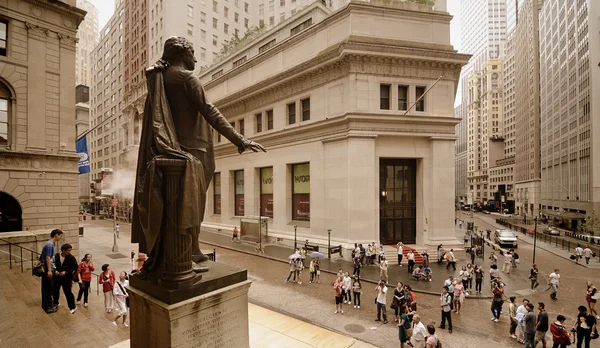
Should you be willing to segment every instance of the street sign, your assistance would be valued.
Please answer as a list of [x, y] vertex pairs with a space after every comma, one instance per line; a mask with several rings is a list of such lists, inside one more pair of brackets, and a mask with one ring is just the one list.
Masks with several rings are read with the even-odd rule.
[[118, 201], [117, 199], [113, 199], [112, 201], [112, 205], [113, 207], [117, 207], [118, 205]]

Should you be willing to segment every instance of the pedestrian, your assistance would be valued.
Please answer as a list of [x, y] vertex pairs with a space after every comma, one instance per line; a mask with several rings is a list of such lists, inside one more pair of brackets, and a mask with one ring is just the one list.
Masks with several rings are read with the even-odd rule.
[[341, 277], [338, 276], [335, 281], [333, 285], [333, 287], [335, 294], [335, 299], [336, 309], [334, 313], [335, 314], [339, 313], [343, 314], [342, 306], [343, 300], [342, 293], [343, 283]]
[[462, 228], [463, 221], [461, 220], [459, 220], [459, 228], [463, 229]]
[[54, 261], [55, 248], [55, 244], [59, 242], [63, 235], [63, 231], [59, 229], [53, 229], [50, 234], [50, 238], [43, 246], [40, 257], [40, 263], [41, 263], [45, 274], [41, 276], [41, 285], [42, 309], [48, 314], [56, 312], [57, 308], [53, 304], [53, 286], [54, 282], [53, 275], [56, 268]]
[[377, 293], [376, 301], [377, 307], [377, 319], [374, 321], [381, 321], [381, 314], [383, 314], [383, 325], [388, 323], [387, 317], [386, 306], [386, 297], [388, 289], [385, 282], [382, 279], [375, 290]]
[[114, 306], [114, 302], [113, 293], [115, 281], [115, 275], [109, 264], [104, 264], [102, 267], [102, 272], [99, 277], [99, 283], [102, 285], [104, 296], [105, 312], [108, 313], [112, 312]]
[[459, 273], [459, 277], [461, 281], [463, 287], [465, 291], [467, 290], [468, 286], [469, 272], [468, 274], [467, 268], [466, 266], [462, 266], [461, 270]]
[[403, 253], [404, 245], [402, 242], [398, 242], [397, 245], [398, 264], [400, 266], [402, 266], [401, 262], [402, 262], [403, 257]]
[[453, 276], [451, 274], [447, 280], [445, 280], [444, 285], [445, 286], [448, 288], [448, 294], [449, 294], [451, 298], [450, 307], [453, 311], [454, 307], [454, 286], [456, 283]]
[[450, 266], [452, 267], [455, 272], [456, 270], [456, 259], [452, 249], [450, 249], [450, 250], [446, 255], [448, 264], [447, 262], [447, 264], [446, 269], [448, 270]]
[[512, 259], [513, 261], [512, 253], [509, 251], [508, 251], [504, 253], [504, 261], [502, 269], [502, 272], [505, 273], [509, 274], [510, 273], [510, 269], [512, 265]]
[[418, 281], [419, 280], [422, 278], [426, 278], [427, 276], [420, 266], [417, 266], [412, 273], [413, 278]]
[[425, 348], [428, 333], [426, 328], [422, 322], [419, 315], [415, 314], [412, 319], [413, 324], [413, 328], [412, 337], [415, 342], [414, 348]]
[[371, 244], [369, 243], [365, 251], [365, 262], [368, 267], [371, 264], [372, 248]]
[[362, 244], [359, 244], [359, 249], [360, 249], [359, 253], [360, 259], [360, 264], [361, 266], [365, 264], [366, 250]]
[[360, 302], [362, 290], [362, 286], [358, 275], [354, 275], [354, 280], [352, 286], [352, 290], [354, 297], [354, 308], [356, 308], [360, 309]]
[[511, 264], [512, 262], [512, 268], [517, 268], [517, 264], [520, 263], [519, 258], [519, 256], [517, 252], [512, 249], [511, 248], [512, 259]]
[[234, 226], [233, 230], [232, 241], [232, 242], [239, 241], [238, 232], [237, 226]]
[[462, 282], [457, 282], [454, 286], [454, 297], [453, 295], [454, 310], [453, 310], [456, 314], [460, 314], [460, 310], [462, 307], [465, 295], [465, 289]]
[[397, 283], [397, 287], [394, 289], [392, 303], [391, 308], [394, 309], [394, 313], [395, 317], [394, 321], [397, 322], [399, 321], [399, 314], [401, 305], [406, 302], [403, 283], [399, 281]]
[[360, 248], [358, 244], [356, 243], [355, 242], [354, 247], [352, 255], [352, 259], [358, 255], [359, 257], [360, 255]]
[[340, 279], [344, 279], [343, 278], [345, 274], [342, 269], [343, 268], [340, 268], [337, 273], [337, 277], [340, 277]]
[[[498, 269], [497, 265], [493, 264], [490, 267], [489, 273], [490, 277], [490, 283], [491, 285], [494, 280], [494, 279], [499, 278], [500, 274], [500, 272]], [[492, 288], [493, 290], [493, 287]]]
[[344, 304], [346, 304], [351, 305], [352, 303], [351, 290], [352, 292], [352, 279], [349, 275], [349, 271], [348, 273], [347, 271], [342, 279], [343, 284], [342, 291], [342, 296], [344, 300]]
[[474, 263], [477, 252], [477, 248], [478, 249], [477, 245], [475, 245], [471, 247], [470, 252], [471, 264], [475, 264]]
[[315, 267], [314, 268], [315, 262], [315, 261], [316, 260], [312, 259], [309, 264], [309, 284], [312, 284], [314, 279]]
[[54, 262], [56, 269], [54, 273], [53, 296], [53, 306], [58, 308], [59, 304], [60, 289], [62, 288], [71, 314], [74, 314], [77, 309], [74, 296], [72, 292], [72, 281], [76, 274], [78, 266], [77, 261], [73, 255], [71, 255], [72, 247], [70, 244], [66, 243], [61, 246], [61, 252], [56, 254], [54, 257]]
[[589, 262], [591, 258], [593, 255], [593, 253], [589, 246], [590, 245], [586, 245], [586, 247], [583, 251], [583, 256], [584, 256], [586, 261], [586, 265], [589, 265]]
[[320, 259], [318, 258], [315, 259], [314, 270], [314, 276], [315, 278], [313, 279], [315, 283], [320, 283]]
[[598, 312], [596, 311], [595, 307], [597, 300], [597, 298], [599, 295], [598, 289], [593, 285], [591, 281], [588, 281], [587, 284], [586, 300], [588, 305], [589, 310], [591, 315], [596, 315], [597, 319], [600, 319], [600, 316], [598, 316]]
[[535, 306], [531, 303], [527, 303], [526, 308], [527, 312], [524, 318], [525, 326], [524, 336], [524, 340], [525, 348], [534, 348], [535, 346], [534, 339], [535, 341], [536, 327], [536, 317], [533, 311]]
[[542, 344], [542, 348], [546, 348], [546, 334], [549, 329], [549, 323], [548, 314], [545, 310], [545, 304], [542, 302], [538, 302], [538, 308], [539, 312], [538, 313], [536, 327], [536, 332], [534, 342], [535, 347], [540, 341]]
[[437, 263], [441, 265], [442, 264], [445, 252], [442, 244], [439, 244], [437, 247], [437, 255], [438, 261]]
[[470, 263], [466, 265], [467, 277], [467, 284], [465, 287], [466, 291], [467, 289], [466, 295], [469, 295], [470, 292], [472, 292], [472, 287], [474, 275], [474, 268], [472, 264]]
[[117, 222], [115, 226], [115, 231], [117, 238], [119, 238], [120, 230], [120, 226]]
[[375, 260], [377, 257], [377, 248], [375, 243], [374, 241], [371, 245], [370, 252], [371, 250], [371, 259], [370, 264], [373, 265], [375, 264]]
[[549, 275], [549, 286], [550, 286], [552, 290], [551, 291], [550, 298], [553, 300], [557, 300], [557, 294], [560, 282], [560, 276], [559, 269], [555, 269], [554, 272]]
[[406, 293], [405, 291], [406, 302], [408, 307], [411, 311], [416, 312], [417, 310], [417, 301], [416, 294], [409, 285], [405, 285]]
[[361, 260], [360, 255], [358, 255], [354, 257], [353, 262], [353, 275], [359, 275], [360, 277]]
[[531, 269], [529, 278], [531, 281], [531, 290], [536, 291], [537, 286], [539, 285], [538, 278], [539, 271], [536, 264], [533, 264]]
[[301, 285], [302, 284], [302, 280], [301, 276], [304, 265], [301, 259], [299, 258], [297, 258], [295, 263], [295, 267], [297, 278], [297, 284]]
[[516, 296], [512, 296], [508, 299], [510, 300], [509, 309], [510, 326], [509, 330], [509, 334], [511, 338], [515, 339], [517, 338], [516, 333], [516, 329], [518, 325], [517, 316], [517, 306], [515, 302], [516, 300]]
[[400, 348], [404, 348], [404, 343], [409, 342], [412, 336], [413, 332], [411, 328], [411, 321], [407, 315], [408, 309], [406, 305], [400, 307], [400, 314], [398, 326], [399, 330], [399, 334]]
[[503, 300], [504, 290], [504, 286], [500, 279], [498, 278], [492, 281], [492, 291], [493, 297], [491, 306], [491, 310], [493, 314], [493, 316], [491, 320], [495, 322], [499, 322], [500, 315], [502, 311]]
[[583, 257], [583, 253], [584, 251], [582, 247], [578, 244], [576, 248], [575, 249], [575, 260], [576, 264], [579, 264], [579, 262]]
[[379, 247], [378, 262], [381, 263], [384, 258], [384, 245], [382, 244], [381, 243]]
[[129, 327], [126, 321], [127, 320], [128, 306], [128, 294], [126, 288], [129, 284], [127, 272], [122, 271], [120, 274], [119, 279], [116, 283], [116, 286], [114, 287], [113, 294], [115, 297], [117, 305], [118, 305], [119, 313], [112, 322], [113, 325], [118, 326], [117, 322], [119, 318], [123, 317], [123, 324], [125, 327]]
[[448, 286], [444, 286], [440, 297], [441, 319], [441, 324], [438, 328], [445, 329], [446, 325], [446, 320], [448, 323], [449, 333], [452, 333], [452, 329], [451, 308], [452, 298], [448, 292]]
[[387, 285], [388, 279], [388, 261], [383, 257], [381, 258], [380, 267], [380, 279], [383, 280]]
[[435, 326], [432, 324], [428, 324], [430, 325], [427, 325], [428, 336], [426, 342], [426, 348], [436, 348], [441, 346], [440, 343], [439, 339], [435, 333]]
[[79, 285], [79, 290], [77, 298], [77, 303], [81, 304], [82, 295], [83, 297], [83, 305], [86, 309], [88, 306], [88, 299], [91, 281], [92, 276], [92, 272], [95, 271], [95, 267], [92, 261], [92, 255], [86, 253], [84, 257], [79, 264], [77, 272], [77, 276]]
[[289, 274], [285, 282], [289, 282], [293, 274], [293, 278], [292, 282], [296, 282], [296, 270], [295, 259], [290, 259], [289, 262]]
[[516, 319], [518, 324], [516, 333], [517, 335], [517, 341], [520, 343], [524, 343], [525, 335], [525, 320], [524, 320], [527, 313], [527, 305], [530, 301], [527, 299], [523, 299], [522, 304], [517, 308], [516, 315]]
[[464, 236], [464, 246], [466, 247], [468, 244], [469, 239], [470, 235], [470, 231], [468, 230], [466, 230]]
[[575, 327], [577, 335], [577, 348], [581, 348], [584, 343], [586, 348], [590, 348], [591, 334], [597, 330], [597, 322], [596, 318], [592, 315], [587, 313], [587, 308], [582, 305], [578, 307], [578, 313], [576, 322]]
[[429, 268], [429, 256], [426, 250], [425, 250], [421, 253], [422, 259], [422, 263], [423, 269]]
[[408, 273], [412, 273], [413, 269], [414, 271], [415, 259], [415, 255], [412, 249], [409, 249], [407, 254], [408, 268]]
[[480, 265], [476, 265], [474, 272], [475, 276], [476, 289], [476, 293], [482, 294], [481, 293], [482, 289], [482, 285], [484, 274], [484, 272], [481, 266]]
[[562, 315], [559, 314], [556, 321], [551, 323], [550, 327], [550, 331], [552, 335], [553, 344], [552, 348], [565, 348], [569, 345], [571, 345], [571, 339], [568, 331], [564, 324], [566, 318]]

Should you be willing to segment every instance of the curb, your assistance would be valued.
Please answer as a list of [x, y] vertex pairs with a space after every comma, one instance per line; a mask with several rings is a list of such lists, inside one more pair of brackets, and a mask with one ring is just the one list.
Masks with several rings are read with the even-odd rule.
[[[257, 257], [261, 257], [269, 260], [283, 263], [287, 264], [288, 262], [271, 256], [258, 254], [258, 253], [242, 250], [241, 250], [227, 246], [224, 246], [216, 243], [199, 240], [200, 244], [201, 243], [228, 250], [238, 252]], [[413, 292], [418, 293], [437, 296], [440, 294], [437, 292], [422, 290], [417, 289], [411, 286]], [[480, 296], [476, 297], [468, 296], [464, 299], [485, 299], [487, 300], [492, 299], [492, 296]], [[377, 285], [379, 281], [367, 279], [368, 278], [361, 278], [361, 282], [362, 281], [370, 283]], [[320, 271], [330, 274], [337, 274], [337, 272], [324, 269], [321, 268]], [[387, 285], [396, 288], [388, 283]]]

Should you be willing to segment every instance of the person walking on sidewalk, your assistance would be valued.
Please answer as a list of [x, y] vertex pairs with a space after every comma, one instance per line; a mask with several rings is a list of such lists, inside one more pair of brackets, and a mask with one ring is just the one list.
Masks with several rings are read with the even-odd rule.
[[567, 348], [568, 345], [571, 345], [571, 339], [568, 331], [564, 324], [566, 320], [564, 316], [559, 314], [556, 321], [551, 323], [550, 327], [550, 331], [552, 335], [553, 344], [552, 348]]
[[99, 282], [102, 286], [104, 295], [105, 313], [111, 313], [113, 309], [114, 305], [114, 300], [113, 291], [115, 283], [115, 274], [110, 267], [109, 263], [102, 266], [102, 272], [99, 277]]
[[444, 285], [445, 286], [448, 288], [448, 294], [449, 294], [451, 298], [450, 307], [453, 311], [454, 307], [454, 286], [456, 283], [453, 276], [451, 274], [448, 279], [445, 280]]
[[441, 324], [438, 328], [445, 329], [447, 320], [448, 324], [449, 333], [452, 333], [452, 328], [451, 309], [450, 307], [452, 302], [452, 298], [448, 292], [448, 287], [444, 286], [440, 297], [441, 319]]
[[354, 280], [352, 286], [352, 290], [354, 297], [354, 308], [356, 308], [360, 309], [360, 305], [362, 289], [362, 286], [358, 275], [354, 275]]
[[467, 295], [469, 295], [472, 291], [472, 287], [474, 275], [474, 269], [473, 264], [469, 263], [466, 267], [467, 275], [467, 286], [465, 287], [467, 290], [466, 296]]
[[445, 252], [442, 244], [439, 244], [437, 247], [437, 256], [438, 262], [437, 262], [440, 266], [443, 262]]
[[315, 261], [316, 260], [312, 259], [309, 264], [309, 284], [312, 284], [314, 279], [315, 267], [314, 268]]
[[333, 285], [333, 287], [335, 294], [335, 299], [336, 309], [334, 313], [335, 314], [339, 313], [343, 314], [342, 306], [343, 300], [342, 293], [343, 283], [341, 277], [338, 276], [335, 281]]
[[315, 261], [314, 268], [314, 277], [313, 279], [315, 283], [320, 283], [320, 261], [317, 257], [314, 261]]
[[484, 272], [481, 266], [480, 265], [476, 265], [474, 271], [476, 287], [476, 293], [482, 294], [481, 293], [482, 289], [482, 285], [484, 274]]
[[593, 255], [593, 253], [589, 246], [590, 245], [586, 245], [586, 247], [583, 251], [583, 255], [586, 261], [586, 265], [589, 265], [589, 262], [591, 258]]
[[551, 291], [550, 298], [553, 300], [557, 300], [557, 294], [560, 282], [560, 276], [559, 269], [555, 269], [554, 272], [549, 275], [549, 285], [552, 290]]
[[531, 303], [527, 303], [526, 308], [527, 312], [524, 318], [525, 326], [524, 336], [524, 340], [525, 348], [534, 348], [535, 346], [536, 323], [536, 317], [534, 313], [534, 305]]
[[126, 321], [129, 307], [128, 302], [128, 294], [126, 288], [129, 284], [127, 272], [122, 271], [120, 274], [119, 279], [116, 283], [116, 286], [114, 287], [113, 294], [115, 297], [117, 305], [118, 305], [119, 313], [112, 322], [113, 325], [118, 326], [118, 319], [122, 317], [123, 319], [123, 324], [125, 327], [129, 327]]
[[413, 323], [413, 332], [412, 337], [415, 342], [414, 348], [426, 348], [426, 341], [428, 334], [427, 330], [421, 320], [420, 316], [417, 314], [415, 314], [412, 319]]
[[62, 288], [71, 314], [74, 314], [77, 309], [74, 296], [72, 292], [72, 281], [77, 271], [78, 266], [77, 261], [73, 255], [71, 255], [72, 247], [70, 244], [66, 243], [61, 246], [61, 252], [56, 254], [54, 258], [54, 262], [56, 266], [56, 270], [54, 274], [53, 303], [55, 307], [59, 306], [60, 289]]
[[85, 254], [84, 258], [80, 261], [77, 271], [77, 277], [79, 285], [79, 290], [77, 298], [77, 303], [81, 305], [81, 300], [83, 295], [83, 305], [86, 309], [88, 306], [88, 299], [91, 281], [92, 277], [92, 272], [96, 270], [94, 264], [92, 261], [92, 254]]
[[302, 284], [302, 280], [301, 276], [304, 265], [302, 261], [302, 259], [298, 258], [295, 263], [295, 268], [298, 280], [297, 278], [297, 284], [301, 285]]
[[538, 278], [539, 271], [536, 264], [533, 264], [531, 269], [529, 278], [531, 281], [531, 290], [536, 291], [537, 286], [539, 285]]
[[376, 301], [377, 307], [377, 319], [374, 321], [381, 321], [381, 316], [383, 313], [383, 325], [388, 323], [387, 317], [386, 306], [386, 301], [387, 293], [388, 289], [385, 282], [382, 279], [375, 290], [377, 293]]
[[406, 305], [400, 307], [400, 313], [399, 322], [397, 326], [399, 330], [399, 334], [400, 348], [404, 348], [404, 343], [410, 342], [410, 337], [412, 336], [412, 332], [410, 332], [411, 328], [411, 321], [407, 314], [408, 309]]
[[52, 297], [53, 293], [53, 285], [54, 283], [53, 274], [56, 269], [54, 262], [55, 244], [59, 242], [63, 235], [63, 231], [59, 229], [53, 229], [50, 234], [50, 238], [44, 245], [40, 257], [40, 262], [42, 265], [45, 274], [41, 276], [41, 287], [42, 309], [48, 314], [56, 312], [57, 308], [53, 305], [53, 301]]
[[512, 296], [508, 299], [510, 300], [509, 309], [509, 314], [510, 322], [509, 333], [510, 337], [515, 339], [517, 338], [516, 333], [516, 329], [518, 325], [517, 316], [516, 310], [517, 312], [516, 297]]
[[456, 314], [460, 314], [460, 310], [462, 307], [465, 295], [465, 289], [462, 282], [457, 282], [454, 286], [454, 294], [453, 299], [454, 307], [454, 311]]
[[289, 262], [289, 266], [290, 266], [289, 270], [290, 272], [285, 282], [289, 282], [291, 277], [292, 277], [293, 274], [293, 278], [292, 282], [296, 282], [296, 264], [295, 266], [296, 260], [294, 259], [290, 259]]
[[398, 242], [397, 245], [398, 264], [400, 266], [402, 266], [401, 262], [402, 262], [403, 257], [403, 253], [404, 245], [402, 242]]
[[502, 310], [504, 290], [504, 285], [499, 278], [492, 282], [492, 289], [493, 297], [491, 306], [491, 310], [493, 314], [493, 316], [491, 320], [497, 323], [499, 321]]
[[398, 287], [394, 288], [392, 303], [391, 308], [393, 308], [395, 317], [394, 321], [398, 323], [399, 317], [400, 308], [406, 301], [406, 295], [404, 291], [404, 287], [402, 282], [398, 281], [396, 286]]
[[372, 245], [369, 243], [365, 250], [365, 262], [366, 266], [369, 266], [371, 264], [372, 258], [371, 260], [372, 252]]
[[598, 296], [598, 289], [593, 285], [591, 281], [588, 281], [586, 285], [587, 285], [586, 300], [591, 315], [596, 315], [597, 319], [600, 319], [600, 316], [598, 316], [598, 313], [595, 308], [597, 301], [596, 297]]
[[119, 238], [120, 230], [120, 225], [117, 223], [115, 226], [115, 231], [117, 238]]
[[545, 310], [545, 304], [542, 302], [538, 302], [538, 308], [539, 312], [538, 313], [536, 327], [536, 332], [534, 342], [535, 347], [540, 341], [542, 344], [542, 348], [546, 348], [546, 334], [549, 329], [549, 323], [548, 314]]
[[232, 242], [239, 241], [238, 231], [237, 226], [234, 226], [232, 234]]
[[513, 257], [511, 252], [510, 251], [506, 251], [504, 254], [504, 261], [502, 269], [502, 272], [505, 273], [509, 274], [512, 264]]
[[408, 254], [407, 252], [408, 268], [408, 273], [412, 273], [414, 269], [415, 261], [415, 255], [412, 249], [409, 249]]
[[344, 300], [344, 304], [352, 305], [352, 298], [351, 294], [352, 288], [352, 279], [349, 275], [349, 271], [348, 273], [347, 271], [342, 279], [343, 284], [342, 291], [342, 296]]
[[446, 269], [448, 270], [450, 266], [452, 267], [455, 272], [456, 270], [456, 259], [452, 249], [450, 249], [450, 251], [446, 254], [447, 260], [447, 264]]
[[518, 323], [516, 335], [517, 335], [517, 341], [520, 343], [524, 343], [525, 337], [525, 320], [524, 320], [527, 313], [527, 305], [530, 301], [526, 299], [523, 299], [522, 304], [517, 308], [515, 317]]
[[388, 279], [388, 261], [384, 258], [386, 257], [382, 257], [380, 264], [380, 279], [383, 280], [387, 285]]
[[381, 243], [379, 247], [378, 262], [381, 263], [384, 257], [384, 245], [382, 244]]
[[597, 322], [596, 318], [592, 315], [587, 313], [587, 308], [582, 305], [578, 307], [578, 313], [576, 322], [575, 327], [577, 335], [577, 348], [581, 348], [584, 343], [586, 348], [590, 348], [591, 334], [597, 331]]
[[361, 259], [360, 255], [358, 255], [353, 258], [353, 275], [359, 275], [360, 277]]
[[460, 272], [459, 273], [459, 277], [463, 286], [464, 289], [467, 290], [468, 286], [469, 272], [468, 274], [467, 268], [466, 266], [462, 266], [462, 268]]
[[578, 244], [576, 248], [575, 249], [575, 260], [576, 264], [579, 264], [580, 261], [583, 257], [583, 253], [584, 251], [582, 247]]

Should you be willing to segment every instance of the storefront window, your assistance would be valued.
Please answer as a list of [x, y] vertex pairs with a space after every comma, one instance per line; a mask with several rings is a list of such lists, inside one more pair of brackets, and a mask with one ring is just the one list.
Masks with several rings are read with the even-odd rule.
[[214, 214], [221, 214], [221, 174], [219, 173], [215, 173], [214, 176]]
[[269, 167], [265, 168], [261, 168], [260, 171], [261, 188], [260, 197], [261, 201], [260, 212], [261, 216], [273, 217], [273, 167]]
[[235, 189], [235, 216], [244, 216], [244, 170], [234, 171]]
[[302, 164], [298, 164], [292, 165], [292, 183], [293, 187], [292, 194], [292, 220], [310, 221], [310, 163], [304, 163]]

